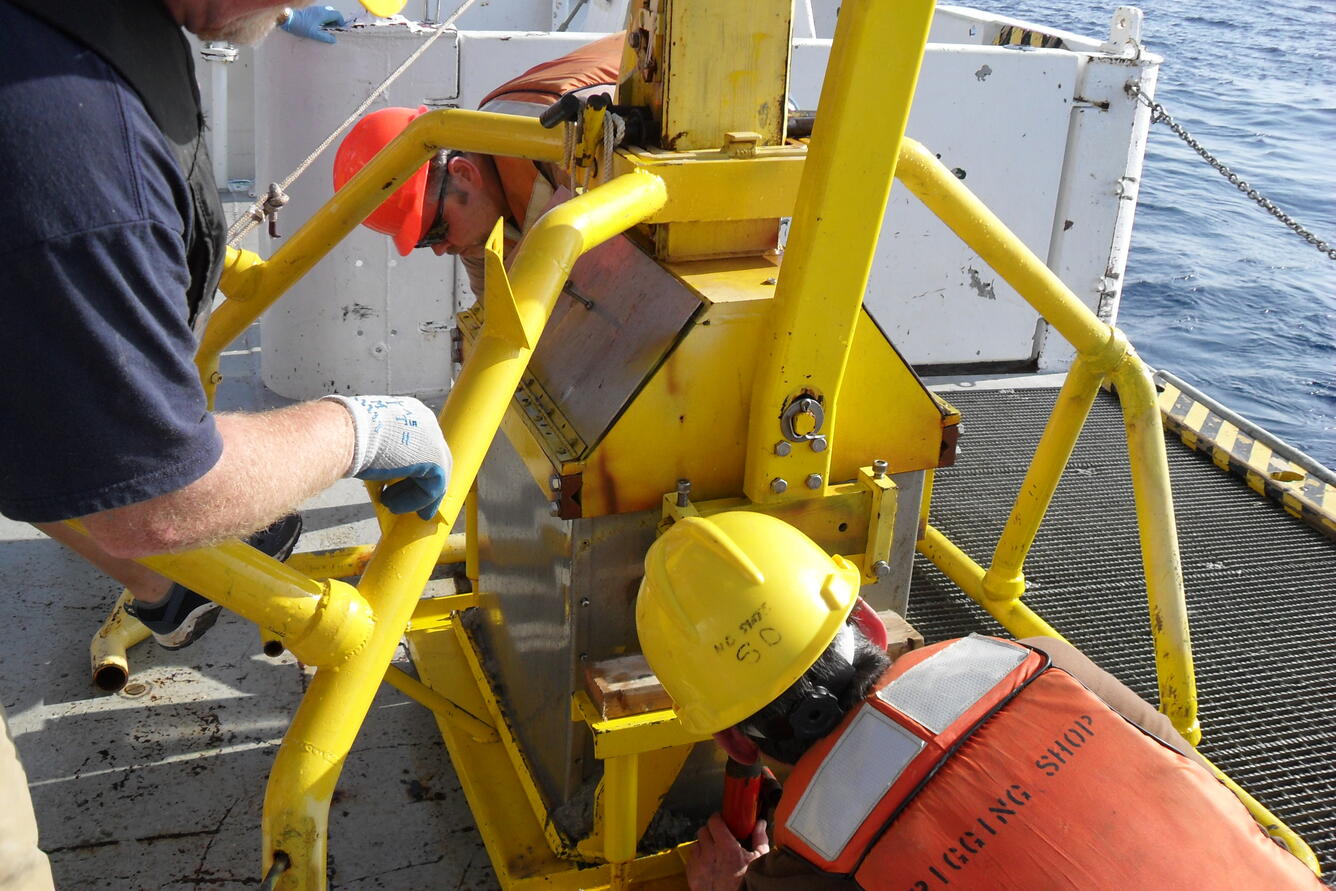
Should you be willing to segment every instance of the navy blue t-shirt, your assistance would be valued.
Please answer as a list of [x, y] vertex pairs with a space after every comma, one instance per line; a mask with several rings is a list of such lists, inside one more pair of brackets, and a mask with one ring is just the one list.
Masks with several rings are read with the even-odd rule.
[[99, 56], [23, 12], [0, 1], [0, 177], [6, 226], [0, 246], [0, 481], [0, 514], [27, 522], [56, 521], [135, 503], [181, 488], [208, 472], [223, 450], [193, 362], [196, 341], [188, 323], [186, 241], [192, 217], [188, 188], [169, 146], [134, 91]]

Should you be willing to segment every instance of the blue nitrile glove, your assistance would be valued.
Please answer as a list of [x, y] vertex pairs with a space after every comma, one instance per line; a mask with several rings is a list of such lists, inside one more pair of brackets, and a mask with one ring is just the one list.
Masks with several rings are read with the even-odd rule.
[[392, 513], [401, 514], [414, 511], [424, 520], [430, 520], [436, 513], [446, 490], [451, 468], [451, 455], [440, 429], [437, 417], [427, 405], [412, 397], [331, 395], [322, 398], [341, 403], [352, 417], [355, 434], [355, 448], [352, 462], [345, 476], [374, 481], [400, 479], [382, 492], [381, 501]]
[[295, 36], [311, 39], [331, 44], [336, 42], [335, 36], [325, 29], [329, 27], [343, 27], [346, 23], [344, 16], [339, 10], [329, 6], [311, 6], [292, 10], [286, 21], [278, 26], [283, 30]]

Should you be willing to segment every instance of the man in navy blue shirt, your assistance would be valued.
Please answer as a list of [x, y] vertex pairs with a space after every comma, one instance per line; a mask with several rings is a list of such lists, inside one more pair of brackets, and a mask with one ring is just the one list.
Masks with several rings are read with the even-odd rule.
[[[0, 324], [8, 337], [0, 357], [0, 414], [7, 430], [0, 440], [0, 513], [39, 525], [127, 584], [142, 608], [161, 600], [169, 585], [131, 559], [190, 547], [263, 528], [343, 475], [370, 477], [420, 464], [434, 466], [420, 497], [400, 510], [427, 510], [449, 461], [433, 414], [417, 400], [337, 397], [257, 414], [209, 413], [193, 362], [195, 331], [211, 300], [221, 258], [221, 225], [181, 23], [207, 39], [253, 39], [275, 25], [280, 13], [269, 0], [123, 0], [58, 4], [5, 0], [0, 8], [0, 163], [7, 173], [6, 204], [14, 219], [3, 249], [12, 280], [0, 289]], [[58, 521], [78, 517], [89, 534], [83, 537]]]
[[[0, 514], [36, 524], [127, 586], [137, 600], [137, 612], [168, 646], [189, 643], [217, 607], [133, 562], [138, 557], [194, 547], [267, 527], [339, 478], [404, 479], [386, 491], [387, 508], [434, 516], [448, 480], [450, 459], [433, 412], [417, 400], [393, 397], [332, 397], [257, 414], [209, 412], [193, 361], [196, 337], [212, 301], [223, 255], [222, 217], [211, 175], [192, 63], [181, 26], [205, 39], [254, 41], [287, 16], [269, 0], [0, 0], [0, 157], [7, 222], [0, 260], [8, 272], [0, 290], [0, 381]], [[20, 770], [0, 747], [0, 887], [41, 887], [47, 864], [37, 851]], [[374, 14], [396, 13], [403, 0], [363, 0]], [[61, 521], [78, 518], [88, 535], [81, 535]]]

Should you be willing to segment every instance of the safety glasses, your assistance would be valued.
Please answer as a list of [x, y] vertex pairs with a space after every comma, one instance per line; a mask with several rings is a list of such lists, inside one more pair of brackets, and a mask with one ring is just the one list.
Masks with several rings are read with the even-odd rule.
[[451, 152], [442, 152], [432, 159], [429, 166], [428, 177], [424, 192], [427, 196], [433, 194], [437, 196], [432, 222], [414, 248], [425, 248], [432, 247], [444, 241], [448, 234], [449, 225], [444, 216], [444, 209], [450, 179], [448, 169], [449, 161], [457, 153]]

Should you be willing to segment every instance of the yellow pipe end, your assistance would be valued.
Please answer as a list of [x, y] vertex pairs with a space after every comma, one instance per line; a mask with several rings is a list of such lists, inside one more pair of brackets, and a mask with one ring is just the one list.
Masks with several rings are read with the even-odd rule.
[[125, 610], [125, 603], [132, 598], [128, 589], [123, 589], [108, 617], [90, 642], [90, 663], [92, 683], [99, 689], [109, 693], [117, 692], [124, 687], [129, 678], [129, 671], [127, 650], [151, 636], [149, 629]]

